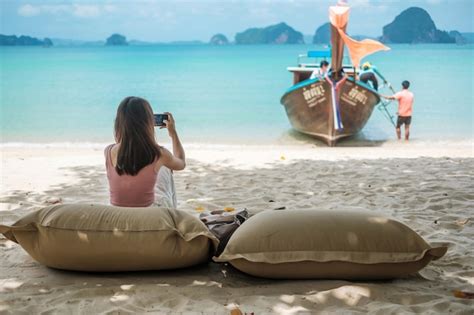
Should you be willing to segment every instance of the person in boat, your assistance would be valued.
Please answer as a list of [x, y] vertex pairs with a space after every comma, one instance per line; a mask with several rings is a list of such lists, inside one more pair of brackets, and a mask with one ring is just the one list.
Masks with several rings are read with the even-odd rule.
[[313, 71], [310, 77], [310, 79], [313, 79], [318, 78], [321, 80], [323, 80], [325, 76], [326, 76], [328, 72], [329, 64], [326, 60], [324, 60], [320, 62], [320, 67]]
[[401, 138], [401, 126], [405, 124], [405, 140], [409, 140], [411, 120], [412, 120], [412, 114], [414, 99], [414, 95], [410, 90], [409, 92], [410, 82], [406, 80], [402, 82], [402, 90], [398, 92], [391, 96], [379, 95], [387, 99], [398, 100], [398, 117], [396, 127], [397, 138], [400, 140]]
[[359, 74], [359, 80], [366, 84], [370, 81], [370, 82], [372, 86], [375, 90], [378, 90], [378, 80], [374, 72], [375, 67], [370, 64], [369, 62], [365, 62], [362, 66], [362, 70]]
[[176, 208], [177, 201], [172, 171], [179, 171], [185, 169], [185, 153], [177, 133], [172, 113], [167, 113], [168, 119], [164, 121], [165, 126], [161, 127], [167, 129], [173, 148], [173, 153], [158, 144], [155, 139], [154, 120], [153, 112], [149, 102], [142, 98], [130, 96], [125, 98], [118, 106], [114, 127], [115, 143], [105, 147], [106, 170], [110, 194], [110, 204], [117, 206], [130, 207], [137, 207], [160, 206], [171, 208]]

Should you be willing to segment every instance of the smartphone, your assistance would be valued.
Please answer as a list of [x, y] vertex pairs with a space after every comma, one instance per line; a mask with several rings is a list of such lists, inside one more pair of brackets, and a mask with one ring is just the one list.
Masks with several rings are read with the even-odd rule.
[[157, 126], [165, 126], [164, 121], [164, 120], [168, 120], [168, 115], [166, 114], [154, 114], [154, 125]]

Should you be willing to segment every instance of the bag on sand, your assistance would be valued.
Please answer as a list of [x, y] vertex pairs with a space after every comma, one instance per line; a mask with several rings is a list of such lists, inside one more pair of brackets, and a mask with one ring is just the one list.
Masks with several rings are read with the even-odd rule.
[[213, 211], [210, 213], [201, 213], [200, 216], [201, 221], [205, 224], [208, 228], [219, 240], [219, 244], [216, 251], [215, 255], [217, 256], [221, 254], [228, 242], [230, 238], [240, 225], [249, 218], [249, 214], [247, 210], [243, 209], [234, 213], [235, 212], [226, 212], [221, 210], [217, 211]]

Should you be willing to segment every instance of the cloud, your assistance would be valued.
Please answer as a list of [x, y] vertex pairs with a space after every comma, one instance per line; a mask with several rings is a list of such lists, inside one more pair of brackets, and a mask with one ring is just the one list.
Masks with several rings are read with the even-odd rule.
[[349, 0], [348, 3], [352, 8], [356, 9], [370, 10], [385, 11], [389, 9], [389, 5], [387, 5], [387, 1], [361, 0]]
[[117, 11], [116, 5], [107, 4], [103, 5], [81, 4], [76, 4], [59, 4], [37, 5], [27, 4], [21, 5], [18, 9], [18, 15], [25, 17], [31, 17], [36, 16], [41, 14], [58, 15], [68, 14], [75, 17], [82, 18], [96, 18], [101, 16], [104, 14], [111, 14]]
[[38, 6], [38, 9], [42, 12], [40, 13], [45, 13], [55, 15], [64, 14], [70, 12], [70, 6], [68, 5], [40, 5], [42, 6]]
[[99, 6], [95, 5], [84, 5], [74, 4], [72, 8], [72, 14], [77, 17], [86, 18], [93, 18], [97, 17], [101, 15], [101, 9]]
[[27, 4], [20, 6], [18, 9], [18, 14], [25, 17], [30, 17], [35, 16], [40, 14], [41, 10], [37, 7], [33, 6], [29, 4]]
[[117, 7], [113, 5], [111, 5], [107, 4], [103, 6], [103, 10], [106, 12], [113, 13], [111, 12], [115, 12], [117, 11]]
[[370, 7], [370, 1], [368, 0], [353, 0], [351, 1], [347, 1], [348, 4], [352, 7]]

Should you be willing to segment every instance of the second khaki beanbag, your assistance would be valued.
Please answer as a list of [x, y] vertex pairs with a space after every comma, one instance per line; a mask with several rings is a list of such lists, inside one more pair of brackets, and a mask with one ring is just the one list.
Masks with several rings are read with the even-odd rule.
[[442, 257], [446, 253], [447, 247], [432, 247], [415, 232], [405, 225], [395, 220], [371, 213], [348, 211], [329, 211], [290, 210], [286, 211], [265, 211], [254, 216], [240, 226], [230, 239], [223, 253], [213, 260], [220, 262], [229, 262], [236, 268], [251, 275], [270, 278], [302, 279], [306, 278], [335, 279], [387, 279], [401, 277], [415, 273], [424, 267], [432, 260]]
[[216, 245], [217, 241], [200, 220], [185, 212], [163, 208], [129, 208], [100, 205], [84, 204], [80, 205], [55, 205], [30, 213], [19, 220], [11, 226], [0, 225], [0, 232], [9, 239], [19, 244], [37, 261], [47, 266], [60, 269], [83, 271], [99, 271], [103, 272], [172, 269], [191, 266], [208, 260], [210, 249]]

